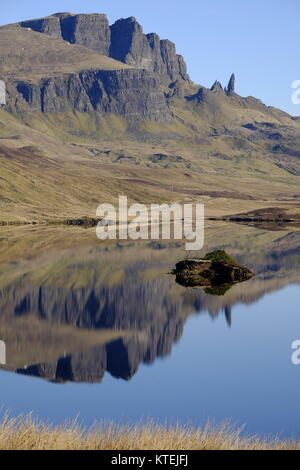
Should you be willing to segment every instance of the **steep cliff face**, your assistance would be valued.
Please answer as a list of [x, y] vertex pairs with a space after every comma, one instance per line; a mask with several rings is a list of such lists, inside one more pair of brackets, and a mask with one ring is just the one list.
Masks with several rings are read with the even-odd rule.
[[152, 66], [154, 72], [161, 74], [162, 74], [166, 73], [166, 69], [165, 65], [163, 61], [161, 50], [161, 41], [159, 37], [156, 33], [151, 33], [146, 36], [151, 52], [151, 68]]
[[146, 69], [166, 76], [169, 80], [174, 81], [179, 79], [189, 81], [185, 63], [183, 57], [176, 54], [176, 49], [175, 44], [167, 40], [161, 40], [157, 34], [153, 33], [145, 35], [141, 26], [133, 16], [129, 18], [118, 20], [115, 24], [111, 26], [111, 41], [110, 56], [115, 59], [136, 67], [141, 67]]
[[179, 80], [190, 81], [183, 57], [176, 53], [175, 44], [167, 40], [161, 40], [157, 34], [153, 33], [145, 35], [142, 27], [134, 17], [118, 20], [111, 27], [105, 14], [84, 14], [58, 13], [42, 19], [21, 22], [20, 26], [53, 36], [57, 38], [62, 38], [69, 43], [83, 45], [102, 54], [110, 57], [134, 67], [145, 69], [162, 75], [166, 80], [173, 81]]
[[69, 15], [63, 14], [59, 16], [62, 38], [70, 43], [83, 45], [104, 55], [109, 55], [110, 43], [110, 27], [106, 15], [100, 14], [89, 14]]
[[161, 52], [162, 60], [165, 66], [167, 74], [171, 79], [171, 80], [175, 80], [179, 79], [188, 80], [189, 78], [187, 74], [186, 65], [184, 60], [182, 56], [176, 54], [176, 49], [175, 44], [168, 40], [161, 40]]
[[83, 45], [104, 55], [109, 55], [110, 41], [110, 29], [107, 17], [103, 14], [82, 14], [74, 15], [70, 13], [59, 13], [52, 16], [40, 19], [21, 22], [20, 26], [24, 28], [31, 28], [32, 30], [50, 35], [56, 38], [61, 38], [70, 43]]
[[73, 111], [86, 112], [95, 111], [118, 114], [132, 121], [141, 119], [158, 120], [168, 120], [171, 116], [162, 90], [160, 77], [156, 74], [143, 70], [130, 70], [96, 71], [86, 71], [76, 74], [46, 79], [37, 84], [23, 81], [18, 82], [16, 86], [17, 91], [23, 98], [32, 110], [47, 113], [55, 113]]
[[118, 20], [115, 24], [111, 26], [111, 39], [110, 56], [120, 61], [136, 67], [141, 67], [149, 70], [153, 70], [152, 61], [152, 56], [150, 47], [146, 37], [143, 33], [143, 29], [133, 17], [129, 17], [131, 18]]
[[[64, 65], [60, 72], [55, 51], [49, 53], [49, 66], [39, 69], [35, 74], [24, 68], [24, 75], [20, 74], [18, 79], [8, 83], [8, 93], [9, 99], [8, 110], [15, 112], [29, 111], [51, 113], [61, 113], [70, 111], [115, 113], [131, 121], [151, 120], [156, 121], [169, 121], [172, 117], [169, 107], [168, 98], [175, 96], [184, 99], [182, 84], [190, 82], [183, 56], [177, 55], [175, 46], [171, 41], [161, 40], [156, 33], [145, 35], [142, 27], [134, 17], [118, 20], [110, 27], [106, 16], [102, 14], [84, 14], [58, 13], [46, 18], [22, 22], [16, 26], [19, 30], [25, 28], [52, 36], [60, 40], [57, 45], [66, 49], [64, 56], [72, 56], [73, 51], [68, 45], [84, 46], [101, 54], [102, 62], [114, 59], [114, 69], [98, 66], [97, 61], [89, 61], [87, 52], [86, 68], [83, 61], [82, 68], [65, 73], [65, 68], [71, 68], [71, 64]], [[47, 45], [43, 44], [45, 50], [42, 57], [47, 57]], [[57, 65], [51, 70], [51, 58]], [[30, 30], [25, 32], [34, 36]]]
[[[7, 84], [7, 110], [16, 114], [36, 111], [50, 113], [60, 113], [72, 111], [87, 112], [114, 113], [134, 122], [148, 120], [174, 123], [173, 129], [167, 129], [164, 135], [179, 134], [184, 123], [183, 135], [188, 136], [192, 130], [194, 137], [211, 137], [211, 126], [219, 136], [226, 134], [230, 123], [234, 129], [233, 138], [241, 133], [249, 123], [256, 127], [255, 122], [265, 122], [271, 119], [285, 120], [284, 125], [290, 127], [289, 116], [268, 107], [253, 98], [242, 98], [235, 92], [235, 77], [233, 73], [227, 86], [223, 88], [217, 81], [210, 90], [202, 86], [198, 88], [190, 81], [183, 57], [177, 54], [174, 43], [166, 39], [162, 41], [156, 33], [144, 34], [142, 27], [134, 17], [118, 20], [110, 27], [106, 16], [102, 14], [82, 14], [58, 13], [48, 17], [0, 27], [0, 76]], [[272, 154], [290, 156], [285, 150], [274, 145], [266, 149]], [[247, 140], [244, 147], [252, 151], [252, 141], [261, 137], [243, 135]], [[289, 170], [298, 175], [298, 169], [288, 163]], [[236, 127], [237, 121], [241, 123], [242, 130]], [[249, 118], [243, 113], [249, 110]], [[237, 150], [235, 141], [232, 149]], [[163, 135], [159, 128], [158, 135]]]

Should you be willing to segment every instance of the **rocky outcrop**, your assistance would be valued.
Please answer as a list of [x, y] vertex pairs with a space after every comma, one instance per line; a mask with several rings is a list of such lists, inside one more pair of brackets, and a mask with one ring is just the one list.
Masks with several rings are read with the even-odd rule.
[[166, 72], [166, 67], [163, 61], [161, 50], [161, 41], [159, 36], [155, 33], [151, 33], [146, 35], [147, 40], [150, 48], [151, 50], [151, 58], [152, 62], [151, 66], [154, 72], [161, 74], [165, 74]]
[[229, 96], [235, 93], [235, 74], [232, 74], [229, 81], [226, 91]]
[[143, 32], [142, 26], [137, 22], [135, 18], [131, 17], [126, 19], [120, 19], [111, 26], [111, 38], [110, 57], [132, 66], [144, 68], [148, 70], [153, 70], [152, 57], [151, 49], [147, 39]]
[[167, 75], [169, 76], [171, 80], [181, 79], [184, 80], [189, 80], [189, 77], [187, 75], [186, 65], [182, 56], [176, 54], [176, 49], [174, 43], [168, 40], [161, 40], [161, 54], [163, 62], [166, 68]]
[[[168, 40], [161, 40], [156, 33], [145, 35], [142, 27], [134, 17], [118, 20], [111, 27], [105, 14], [82, 14], [58, 13], [46, 18], [22, 22], [18, 26], [49, 35], [72, 44], [81, 45], [120, 62], [114, 62], [113, 71], [103, 60], [103, 69], [96, 70], [81, 68], [82, 72], [65, 73], [61, 72], [53, 73], [48, 68], [38, 81], [28, 80], [22, 76], [17, 80], [9, 83], [8, 90], [9, 104], [7, 108], [10, 112], [30, 112], [61, 113], [70, 111], [112, 113], [117, 114], [131, 121], [169, 121], [172, 117], [169, 107], [169, 98], [185, 99], [185, 82], [190, 82], [183, 57], [176, 53], [175, 44]], [[132, 67], [124, 69], [124, 63]], [[68, 53], [66, 61], [68, 64]]]
[[177, 55], [175, 44], [168, 40], [161, 40], [157, 34], [153, 33], [145, 35], [142, 27], [134, 17], [118, 20], [111, 27], [105, 14], [84, 14], [58, 13], [49, 17], [37, 20], [33, 20], [20, 23], [21, 27], [29, 27], [39, 32], [48, 34], [58, 38], [62, 38], [70, 43], [83, 45], [102, 54], [132, 66], [160, 74], [165, 80], [174, 81], [179, 80], [190, 81], [184, 59], [181, 55]]
[[187, 100], [196, 102], [199, 104], [209, 106], [211, 110], [220, 117], [224, 114], [224, 109], [222, 109], [222, 105], [229, 99], [236, 102], [240, 106], [251, 106], [262, 109], [261, 103], [257, 103], [249, 98], [243, 98], [235, 93], [235, 76], [236, 75], [232, 74], [229, 81], [227, 87], [223, 87], [220, 81], [216, 80], [210, 89], [209, 88], [201, 87], [199, 88], [198, 92], [193, 95], [185, 97]]
[[168, 40], [161, 40], [157, 34], [153, 33], [145, 35], [141, 26], [133, 16], [129, 18], [118, 20], [115, 24], [111, 26], [111, 41], [110, 56], [115, 59], [136, 67], [141, 67], [159, 74], [167, 76], [169, 80], [173, 81], [178, 80], [189, 80], [187, 73], [186, 65], [182, 56], [176, 54], [176, 49], [175, 44]]
[[16, 87], [17, 91], [34, 111], [49, 113], [55, 113], [73, 111], [86, 112], [95, 111], [118, 114], [131, 121], [143, 120], [169, 120], [171, 115], [161, 87], [161, 79], [157, 74], [143, 70], [129, 70], [99, 71], [89, 71], [46, 79], [37, 84], [28, 82], [18, 82]]
[[216, 80], [210, 90], [211, 91], [215, 92], [216, 93], [224, 93], [224, 90], [220, 82]]
[[107, 17], [103, 14], [87, 14], [71, 15], [63, 14], [59, 17], [61, 28], [61, 34], [63, 39], [71, 43], [83, 45], [104, 55], [109, 55], [110, 43], [110, 29]]
[[185, 91], [181, 81], [180, 80], [176, 80], [176, 81], [171, 83], [169, 86], [169, 87], [170, 92], [165, 95], [169, 98], [175, 98], [184, 99], [185, 97]]
[[110, 29], [107, 17], [103, 14], [82, 14], [74, 15], [70, 13], [59, 13], [45, 18], [21, 22], [20, 25], [25, 28], [30, 28], [38, 32], [50, 35], [56, 38], [61, 38], [70, 43], [83, 45], [104, 55], [109, 55], [110, 43]]
[[191, 287], [199, 286], [210, 287], [233, 285], [233, 284], [246, 281], [252, 278], [253, 274], [251, 270], [238, 264], [223, 251], [222, 250], [210, 253], [203, 259], [188, 259], [181, 262], [177, 263], [175, 271], [176, 277], [176, 281], [181, 285]]
[[56, 38], [62, 38], [61, 31], [60, 19], [54, 16], [51, 16], [51, 17], [34, 20], [26, 21], [20, 23], [21, 26], [25, 28], [31, 28], [32, 30], [50, 35]]

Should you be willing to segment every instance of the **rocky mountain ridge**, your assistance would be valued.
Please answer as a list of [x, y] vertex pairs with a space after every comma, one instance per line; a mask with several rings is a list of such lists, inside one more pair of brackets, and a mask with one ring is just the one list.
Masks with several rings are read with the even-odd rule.
[[[12, 25], [0, 27], [0, 42], [3, 46], [0, 50], [0, 74], [7, 82], [7, 110], [17, 115], [34, 112], [51, 113], [79, 112], [90, 113], [95, 111], [101, 113], [116, 114], [132, 122], [154, 121], [163, 122], [176, 121], [176, 114], [171, 107], [180, 99], [181, 107], [190, 102], [190, 111], [199, 104], [209, 106], [210, 119], [217, 113], [222, 117], [223, 107], [248, 108], [268, 113], [277, 119], [278, 112], [262, 104], [259, 100], [239, 97], [235, 90], [235, 74], [231, 75], [228, 85], [224, 89], [218, 80], [210, 89], [191, 83], [183, 56], [177, 54], [175, 44], [168, 40], [161, 40], [156, 33], [144, 34], [142, 27], [134, 17], [118, 20], [111, 27], [105, 14], [85, 14], [57, 13], [48, 17], [25, 21]], [[78, 67], [78, 56], [82, 64]], [[39, 58], [35, 62], [34, 54]]]
[[79, 44], [96, 51], [101, 54], [135, 67], [158, 73], [171, 81], [182, 80], [190, 81], [183, 57], [177, 54], [175, 44], [168, 40], [161, 40], [157, 34], [153, 33], [145, 35], [142, 27], [134, 17], [118, 20], [111, 27], [105, 14], [84, 14], [58, 13], [46, 18], [20, 22], [21, 27], [26, 28], [58, 38], [63, 39], [72, 44]]

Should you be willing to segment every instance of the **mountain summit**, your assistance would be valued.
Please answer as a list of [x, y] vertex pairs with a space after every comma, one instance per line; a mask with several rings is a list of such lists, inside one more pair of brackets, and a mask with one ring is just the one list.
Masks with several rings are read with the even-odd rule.
[[8, 110], [14, 113], [28, 113], [32, 112], [59, 113], [75, 111], [87, 113], [96, 112], [117, 114], [132, 122], [140, 122], [145, 120], [165, 122], [174, 121], [176, 114], [172, 108], [176, 105], [175, 100], [182, 100], [181, 105], [189, 103], [190, 112], [197, 105], [206, 105], [206, 111], [219, 113], [219, 123], [232, 114], [228, 107], [251, 109], [281, 118], [289, 116], [264, 106], [259, 100], [242, 98], [237, 95], [235, 89], [235, 77], [233, 73], [225, 89], [217, 80], [210, 90], [191, 82], [183, 56], [177, 54], [175, 44], [168, 40], [161, 40], [156, 33], [144, 34], [142, 27], [134, 17], [118, 20], [111, 27], [105, 14], [86, 14], [56, 13], [48, 17], [24, 21], [0, 28], [0, 64], [0, 74], [7, 83], [8, 97]]

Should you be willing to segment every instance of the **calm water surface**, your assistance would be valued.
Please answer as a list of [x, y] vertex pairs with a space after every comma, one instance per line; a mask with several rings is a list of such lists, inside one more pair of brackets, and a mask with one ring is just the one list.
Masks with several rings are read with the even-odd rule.
[[186, 256], [181, 245], [133, 244], [109, 246], [86, 244], [80, 247], [37, 251], [34, 255], [20, 256], [5, 260], [0, 266], [0, 338], [6, 342], [6, 364], [0, 372], [0, 403], [15, 414], [33, 411], [36, 416], [57, 423], [79, 415], [86, 425], [103, 418], [120, 422], [137, 422], [152, 418], [161, 422], [178, 422], [200, 425], [210, 419], [216, 423], [229, 418], [236, 425], [245, 425], [248, 432], [300, 437], [300, 405], [299, 400], [300, 366], [291, 365], [292, 342], [300, 337], [300, 232], [286, 231], [267, 231], [246, 227], [227, 226], [209, 230], [205, 249], [224, 248], [238, 260], [254, 270], [256, 276], [248, 282], [234, 286], [222, 296], [212, 295], [201, 288], [188, 289], [178, 285], [170, 272], [175, 263]]

